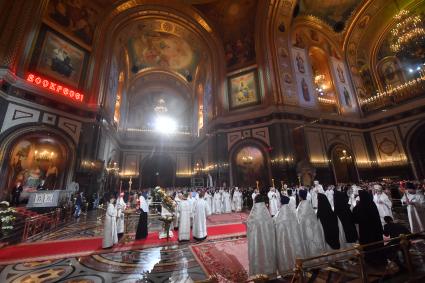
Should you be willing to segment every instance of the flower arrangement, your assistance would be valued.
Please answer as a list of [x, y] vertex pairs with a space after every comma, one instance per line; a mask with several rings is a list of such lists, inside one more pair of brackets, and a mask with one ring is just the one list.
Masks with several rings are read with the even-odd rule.
[[[160, 200], [162, 205], [169, 213], [161, 215], [162, 216], [158, 219], [163, 222], [163, 230], [165, 231], [167, 240], [170, 236], [170, 230], [171, 222], [174, 220], [175, 216], [176, 204], [172, 198], [161, 188], [159, 186], [155, 187], [155, 188], [153, 192], [153, 198], [156, 199]], [[161, 239], [161, 234], [160, 237]]]
[[158, 186], [157, 188], [156, 186], [153, 192], [154, 198], [159, 198], [162, 204], [169, 212], [173, 214], [175, 212], [176, 206], [175, 202], [174, 201], [163, 189]]
[[1, 201], [3, 202], [0, 202], [0, 217], [2, 234], [6, 234], [13, 230], [13, 224], [16, 219], [17, 218], [13, 215], [16, 211], [15, 209], [10, 207], [9, 202], [5, 201]]

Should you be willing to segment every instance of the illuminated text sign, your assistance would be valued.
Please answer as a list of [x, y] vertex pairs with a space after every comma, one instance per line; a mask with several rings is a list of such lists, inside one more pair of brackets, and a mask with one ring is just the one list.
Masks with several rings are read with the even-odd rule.
[[31, 83], [39, 86], [51, 91], [52, 92], [66, 97], [77, 102], [83, 102], [83, 99], [84, 95], [72, 89], [49, 80], [36, 75], [30, 73], [29, 75], [28, 73], [26, 80]]

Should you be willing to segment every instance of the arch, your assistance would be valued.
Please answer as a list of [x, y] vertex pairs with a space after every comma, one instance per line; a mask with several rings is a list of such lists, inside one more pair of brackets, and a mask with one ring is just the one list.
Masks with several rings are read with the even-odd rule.
[[333, 172], [334, 179], [336, 184], [341, 183], [354, 183], [358, 182], [359, 178], [354, 154], [349, 146], [341, 142], [337, 142], [329, 146], [328, 159], [331, 160], [330, 165], [331, 172]]
[[[124, 44], [118, 40], [120, 34], [128, 25], [139, 21], [155, 19], [165, 21], [182, 26], [193, 35], [193, 37], [200, 41], [205, 52], [202, 56], [208, 55], [210, 64], [202, 64], [209, 68], [209, 72], [213, 75], [212, 79], [213, 93], [218, 94], [213, 101], [214, 105], [214, 109], [221, 109], [224, 101], [225, 79], [224, 50], [218, 35], [216, 34], [208, 20], [203, 17], [197, 10], [189, 5], [182, 5], [178, 3], [170, 2], [170, 3], [158, 0], [137, 0], [135, 1], [122, 1], [116, 4], [112, 12], [106, 16], [106, 20], [102, 24], [97, 30], [95, 42], [100, 46], [113, 46], [117, 43], [121, 46]], [[114, 48], [105, 48], [95, 54], [95, 58], [92, 62], [94, 73], [101, 77], [107, 78], [105, 76], [109, 69], [110, 59], [104, 60], [101, 58], [111, 58], [113, 53]], [[106, 83], [105, 79], [98, 82], [96, 80], [91, 87], [99, 93], [98, 101], [102, 101]], [[102, 62], [102, 64], [97, 64], [94, 62]]]
[[[151, 155], [145, 157], [141, 160], [139, 168], [139, 175], [141, 179], [139, 181], [142, 187], [153, 187], [157, 186], [166, 187], [171, 187], [175, 185], [176, 169], [176, 164], [172, 157], [169, 154], [161, 152], [162, 153], [155, 153]], [[145, 167], [151, 165], [151, 167]]]
[[407, 151], [408, 159], [410, 162], [411, 166], [414, 176], [417, 180], [425, 179], [425, 151], [423, 145], [425, 141], [425, 122], [418, 122], [410, 129], [406, 136], [405, 141]]
[[[259, 180], [260, 182], [260, 188], [262, 187], [264, 188], [270, 186], [272, 176], [271, 175], [270, 158], [269, 154], [267, 150], [267, 145], [263, 142], [257, 139], [253, 138], [247, 138], [249, 139], [244, 139], [233, 145], [229, 152], [230, 177], [230, 186], [240, 185], [240, 180], [238, 180], [237, 174], [238, 174], [237, 170], [236, 155], [243, 149], [247, 147], [252, 147], [258, 149], [261, 153], [264, 159], [263, 164], [265, 172], [263, 173], [262, 178], [264, 180]], [[256, 185], [254, 181], [252, 184], [246, 184], [252, 187]], [[264, 183], [262, 185], [261, 181]]]
[[[15, 180], [12, 180], [10, 175], [12, 172], [11, 163], [13, 160], [13, 154], [16, 146], [21, 142], [32, 143], [24, 140], [27, 139], [35, 139], [44, 140], [44, 147], [54, 148], [55, 143], [60, 152], [53, 154], [66, 160], [59, 165], [51, 160], [41, 157], [40, 161], [35, 161], [41, 163], [45, 166], [49, 163], [47, 170], [44, 174], [45, 181], [53, 181], [50, 188], [61, 189], [65, 189], [65, 186], [72, 181], [73, 176], [76, 163], [76, 144], [69, 138], [67, 134], [55, 128], [45, 125], [32, 124], [21, 127], [13, 127], [1, 135], [0, 152], [0, 174], [5, 177], [0, 179], [0, 199], [7, 198], [7, 192], [9, 188]], [[37, 154], [31, 143], [31, 147], [27, 147], [26, 158], [30, 156], [35, 159]], [[52, 179], [46, 180], [49, 175], [49, 171], [53, 174], [54, 182]], [[21, 155], [19, 154], [16, 165], [21, 164]], [[42, 168], [38, 167], [38, 175], [40, 172]], [[17, 166], [22, 169], [26, 169], [21, 166]], [[20, 172], [14, 172], [18, 174]]]

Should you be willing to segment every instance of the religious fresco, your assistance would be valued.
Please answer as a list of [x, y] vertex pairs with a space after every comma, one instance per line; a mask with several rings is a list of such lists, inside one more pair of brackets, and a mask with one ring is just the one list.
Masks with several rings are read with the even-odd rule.
[[307, 59], [307, 54], [306, 50], [298, 47], [292, 47], [292, 53], [293, 63], [295, 70], [295, 74], [297, 87], [297, 91], [299, 99], [298, 100], [301, 106], [312, 107], [316, 106], [317, 98], [314, 91], [312, 77], [312, 69]]
[[229, 83], [228, 81], [229, 91], [229, 105], [231, 109], [238, 108], [246, 106], [258, 104], [260, 101], [257, 76], [256, 70], [252, 70], [247, 72], [229, 77]]
[[93, 3], [93, 1], [71, 0], [51, 0], [49, 2], [45, 16], [45, 22], [52, 26], [52, 27], [73, 37], [76, 38], [89, 46], [92, 44], [94, 32], [98, 21], [99, 10]]
[[195, 5], [195, 7], [205, 14], [208, 19], [212, 22], [217, 29], [222, 39], [224, 46], [226, 63], [228, 68], [235, 69], [255, 63], [255, 34], [255, 22], [258, 0], [234, 0], [230, 1], [226, 0], [222, 0], [200, 5]]
[[250, 187], [254, 187], [256, 185], [256, 181], [260, 181], [260, 184], [264, 185], [268, 183], [267, 169], [265, 164], [266, 160], [261, 150], [256, 147], [252, 146], [245, 146], [237, 151], [234, 157], [234, 161], [236, 173], [236, 182], [238, 186]]
[[63, 171], [65, 167], [66, 156], [64, 154], [63, 147], [55, 140], [51, 138], [46, 138], [39, 136], [31, 136], [18, 141], [11, 151], [11, 157], [9, 165], [9, 172], [8, 181], [9, 187], [13, 186], [16, 182], [21, 182], [25, 192], [35, 191], [37, 187], [44, 183], [44, 188], [49, 189], [61, 189], [61, 183], [60, 176], [63, 175]]
[[348, 80], [348, 75], [347, 70], [343, 61], [336, 59], [338, 58], [331, 57], [330, 60], [332, 66], [333, 72], [333, 80], [339, 94], [339, 99], [342, 112], [356, 112], [357, 106], [353, 92]]
[[61, 82], [65, 83], [77, 88], [79, 87], [86, 64], [87, 63], [86, 52], [74, 44], [51, 31], [43, 29], [39, 37], [38, 45], [40, 49], [37, 48], [33, 55], [34, 68], [38, 73], [46, 75]]
[[392, 56], [382, 59], [379, 63], [378, 61], [377, 67], [379, 76], [381, 83], [385, 86], [392, 86], [394, 87], [402, 84], [404, 81], [402, 69], [397, 58], [393, 56]]
[[167, 31], [174, 32], [181, 29], [167, 22], [154, 21], [154, 22], [139, 25], [136, 33], [128, 39], [128, 48], [131, 65], [131, 70], [134, 74], [147, 68], [157, 67], [170, 69], [179, 73], [186, 78], [188, 82], [192, 81], [195, 69], [199, 62], [200, 57], [196, 49], [196, 42], [186, 34], [182, 34], [178, 35], [174, 33], [168, 33]]
[[315, 0], [300, 0], [300, 13], [306, 15], [312, 15], [317, 17], [324, 21], [333, 27], [338, 24], [344, 25], [346, 20], [348, 19], [355, 9], [362, 1], [356, 0], [323, 0], [319, 1]]

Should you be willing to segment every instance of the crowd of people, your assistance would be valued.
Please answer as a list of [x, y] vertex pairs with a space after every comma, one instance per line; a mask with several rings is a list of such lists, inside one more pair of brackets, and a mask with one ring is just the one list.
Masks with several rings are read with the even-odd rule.
[[[135, 207], [141, 212], [136, 234], [136, 239], [146, 238], [148, 234], [147, 225], [149, 206], [162, 215], [172, 215], [174, 220], [170, 229], [178, 229], [178, 241], [189, 241], [192, 233], [194, 240], [203, 241], [207, 236], [207, 218], [212, 214], [238, 212], [244, 209], [251, 209], [247, 222], [247, 231], [250, 274], [272, 274], [276, 272], [284, 273], [293, 270], [296, 258], [308, 258], [328, 252], [352, 247], [356, 243], [367, 244], [398, 236], [407, 233], [416, 233], [425, 230], [425, 207], [424, 186], [410, 182], [398, 183], [363, 183], [356, 185], [323, 186], [316, 180], [312, 187], [284, 185], [281, 189], [272, 187], [268, 191], [257, 188], [174, 188], [165, 190], [175, 202], [175, 212], [171, 213], [163, 207], [158, 208], [154, 198], [149, 191], [125, 197], [123, 193], [116, 199], [111, 197], [106, 212], [104, 249], [117, 243], [124, 230], [124, 220], [123, 213], [127, 206]], [[381, 244], [366, 248], [365, 260], [372, 264], [384, 264], [389, 259], [397, 264], [401, 263], [396, 255], [385, 255], [372, 251]], [[399, 199], [407, 208], [410, 230], [393, 219], [393, 198]]]
[[[398, 190], [402, 205], [406, 205], [410, 227], [410, 231], [400, 223], [394, 222], [390, 188], [394, 183], [381, 184], [377, 183], [365, 183], [360, 185], [344, 186], [329, 186], [325, 188], [316, 180], [311, 188], [299, 187], [278, 192], [273, 188], [266, 194], [253, 194], [254, 204], [247, 222], [247, 230], [250, 274], [275, 274], [277, 270], [281, 274], [294, 270], [296, 258], [307, 258], [317, 256], [321, 254], [351, 247], [357, 243], [363, 245], [383, 241], [384, 239], [397, 237], [404, 234], [421, 232], [425, 230], [425, 206], [424, 187], [410, 182], [398, 183]], [[398, 256], [397, 252], [390, 248], [386, 253], [378, 249], [384, 243], [379, 243], [365, 248], [365, 260], [371, 265], [384, 265], [390, 260], [400, 267], [404, 268]], [[274, 206], [275, 194], [280, 199], [278, 212]]]

